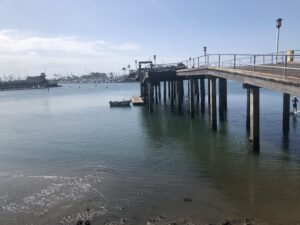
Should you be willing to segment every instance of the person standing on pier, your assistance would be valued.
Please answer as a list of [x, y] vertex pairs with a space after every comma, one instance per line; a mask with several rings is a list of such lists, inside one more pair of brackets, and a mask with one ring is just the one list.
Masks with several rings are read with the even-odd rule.
[[293, 105], [294, 114], [295, 113], [297, 113], [297, 104], [299, 101], [295, 95], [294, 98], [292, 99]]

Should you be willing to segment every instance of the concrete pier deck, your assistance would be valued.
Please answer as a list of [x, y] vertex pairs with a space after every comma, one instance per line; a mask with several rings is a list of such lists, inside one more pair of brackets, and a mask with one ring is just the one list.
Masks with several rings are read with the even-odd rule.
[[[249, 135], [249, 140], [252, 144], [252, 149], [255, 153], [260, 151], [260, 88], [264, 88], [283, 93], [282, 116], [282, 130], [284, 135], [287, 136], [289, 132], [290, 108], [291, 101], [290, 94], [300, 96], [300, 50], [298, 54], [283, 53], [262, 55], [260, 54], [253, 55], [245, 54], [214, 54], [206, 55], [181, 62], [163, 65], [151, 66], [147, 71], [143, 72], [139, 71], [140, 82], [141, 86], [141, 95], [147, 104], [149, 112], [153, 112], [153, 104], [160, 102], [160, 82], [164, 82], [164, 101], [166, 102], [167, 86], [168, 90], [169, 101], [173, 111], [176, 106], [181, 113], [184, 91], [183, 80], [188, 80], [188, 86], [189, 112], [191, 118], [195, 118], [195, 105], [201, 103], [201, 113], [205, 114], [205, 80], [207, 80], [207, 102], [208, 108], [207, 113], [209, 114], [211, 125], [213, 130], [218, 130], [218, 122], [217, 118], [219, 113], [220, 121], [224, 121], [227, 110], [227, 80], [232, 80], [241, 83], [247, 94], [246, 128]], [[199, 96], [199, 85], [201, 94]], [[197, 101], [194, 100], [195, 96]]]

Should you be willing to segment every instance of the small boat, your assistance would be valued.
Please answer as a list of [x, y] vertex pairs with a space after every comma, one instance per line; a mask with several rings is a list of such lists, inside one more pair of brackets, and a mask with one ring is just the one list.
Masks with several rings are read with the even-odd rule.
[[126, 107], [130, 106], [131, 101], [129, 100], [123, 100], [121, 101], [109, 101], [110, 107], [124, 107], [128, 106]]

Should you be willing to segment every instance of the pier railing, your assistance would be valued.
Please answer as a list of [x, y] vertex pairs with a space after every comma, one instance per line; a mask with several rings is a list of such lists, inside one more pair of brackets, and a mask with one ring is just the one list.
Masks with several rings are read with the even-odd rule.
[[280, 75], [289, 76], [300, 76], [300, 50], [296, 50], [292, 51], [267, 54], [208, 54], [193, 58], [190, 58], [187, 60], [176, 63], [166, 64], [160, 64], [155, 66], [154, 68], [162, 70], [165, 68], [182, 69], [205, 68], [209, 67], [214, 68], [224, 68], [239, 69], [256, 72], [269, 73]]

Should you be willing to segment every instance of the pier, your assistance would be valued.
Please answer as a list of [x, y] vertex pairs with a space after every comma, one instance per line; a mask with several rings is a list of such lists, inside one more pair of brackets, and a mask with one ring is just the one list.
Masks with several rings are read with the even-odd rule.
[[11, 90], [15, 90], [34, 89], [40, 89], [45, 88], [58, 87], [57, 81], [53, 80], [48, 80], [46, 79], [46, 75], [45, 73], [41, 73], [40, 76], [29, 76], [24, 80], [14, 80], [6, 81], [2, 82], [0, 79], [0, 91]]
[[[200, 104], [201, 114], [205, 113], [206, 92], [205, 88], [207, 88], [207, 102], [211, 125], [212, 129], [217, 131], [218, 127], [218, 114], [221, 121], [224, 120], [227, 110], [227, 81], [230, 80], [240, 82], [244, 89], [247, 96], [247, 109], [245, 121], [246, 121], [245, 127], [248, 132], [253, 152], [260, 152], [260, 89], [265, 88], [282, 93], [283, 97], [282, 133], [287, 136], [289, 132], [290, 110], [290, 95], [300, 95], [300, 51], [296, 51], [281, 52], [277, 54], [206, 54], [202, 56], [175, 63], [160, 65], [153, 65], [151, 61], [143, 62], [139, 62], [139, 76], [141, 88], [141, 97], [147, 104], [149, 112], [153, 112], [153, 104], [158, 104], [161, 100], [161, 83], [163, 83], [163, 94], [162, 98], [165, 103], [169, 97], [171, 108], [177, 108], [180, 113], [182, 109], [184, 90], [183, 82], [186, 80], [188, 84], [189, 114], [191, 118], [195, 118], [195, 104]], [[145, 68], [141, 68], [143, 64], [147, 64]]]

